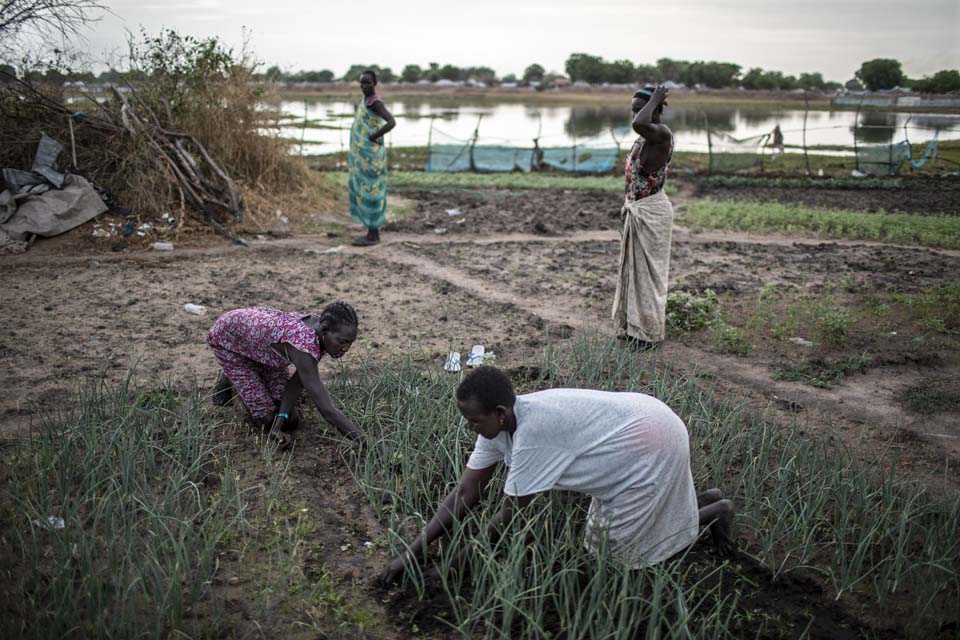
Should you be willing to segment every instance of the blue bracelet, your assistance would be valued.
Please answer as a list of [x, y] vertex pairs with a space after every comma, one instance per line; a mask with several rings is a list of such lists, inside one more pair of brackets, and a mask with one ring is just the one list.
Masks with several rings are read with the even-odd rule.
[[286, 413], [279, 413], [278, 412], [277, 417], [281, 417], [285, 419], [285, 420], [289, 420], [289, 415]]

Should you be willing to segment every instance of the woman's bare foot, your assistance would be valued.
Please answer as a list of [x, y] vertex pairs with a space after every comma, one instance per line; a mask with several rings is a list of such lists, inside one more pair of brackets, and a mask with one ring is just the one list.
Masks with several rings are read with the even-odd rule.
[[213, 389], [212, 396], [212, 401], [215, 406], [226, 406], [235, 397], [235, 390], [232, 383], [222, 371], [221, 371]]
[[625, 344], [625, 346], [635, 352], [639, 353], [657, 349], [662, 343], [645, 341], [625, 334], [617, 335], [617, 339]]
[[372, 246], [380, 242], [379, 230], [373, 229], [368, 229], [368, 235], [357, 238], [352, 242], [353, 246]]
[[702, 493], [697, 496], [697, 504], [699, 510], [722, 499], [723, 498], [722, 493], [718, 488], [712, 488]]

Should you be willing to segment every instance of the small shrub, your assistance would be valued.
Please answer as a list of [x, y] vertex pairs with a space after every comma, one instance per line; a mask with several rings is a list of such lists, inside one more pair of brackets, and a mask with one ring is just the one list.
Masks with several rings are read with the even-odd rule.
[[856, 356], [851, 356], [835, 360], [824, 358], [811, 358], [779, 368], [774, 372], [774, 379], [799, 382], [820, 388], [831, 388], [845, 377], [855, 373], [863, 373], [872, 362], [872, 358], [863, 354]]
[[960, 334], [960, 282], [950, 282], [926, 288], [914, 301], [914, 309], [918, 316], [918, 321], [921, 325], [941, 333]]
[[836, 348], [843, 348], [848, 342], [849, 328], [852, 323], [852, 319], [848, 309], [828, 301], [816, 306], [813, 311], [814, 329], [814, 334], [818, 342], [825, 346]]
[[720, 301], [712, 290], [708, 289], [699, 294], [683, 291], [673, 291], [668, 294], [666, 308], [666, 323], [671, 330], [682, 332], [690, 332], [702, 329], [715, 320]]
[[732, 326], [721, 320], [717, 320], [711, 324], [711, 329], [713, 336], [714, 348], [717, 352], [731, 354], [739, 356], [746, 356], [752, 351], [752, 345], [744, 330], [738, 327]]

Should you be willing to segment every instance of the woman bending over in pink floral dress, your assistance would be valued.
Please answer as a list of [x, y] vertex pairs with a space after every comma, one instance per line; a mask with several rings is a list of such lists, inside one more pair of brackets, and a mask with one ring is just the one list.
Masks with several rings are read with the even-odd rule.
[[[361, 432], [336, 406], [319, 376], [318, 361], [326, 354], [339, 359], [349, 350], [357, 335], [358, 323], [355, 311], [348, 303], [338, 301], [329, 305], [319, 314], [304, 314], [257, 307], [227, 311], [215, 322], [208, 334], [208, 342], [222, 368], [213, 395], [214, 404], [226, 405], [235, 394], [239, 396], [257, 426], [270, 430], [270, 435], [283, 449], [291, 445], [291, 438], [285, 431], [297, 427], [299, 422], [298, 399], [305, 389], [325, 420], [356, 442], [361, 441]], [[291, 378], [288, 367], [291, 363], [296, 370]]]

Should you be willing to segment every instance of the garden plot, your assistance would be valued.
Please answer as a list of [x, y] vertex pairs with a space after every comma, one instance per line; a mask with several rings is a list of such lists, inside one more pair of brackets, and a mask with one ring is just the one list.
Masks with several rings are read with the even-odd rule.
[[[522, 196], [448, 191], [411, 194], [417, 214], [400, 219], [380, 247], [321, 253], [342, 240], [318, 236], [256, 242], [250, 247], [198, 247], [161, 254], [70, 254], [69, 247], [5, 260], [4, 309], [16, 309], [0, 342], [11, 392], [2, 400], [4, 438], [33, 431], [35, 448], [20, 447], [4, 471], [4, 523], [40, 521], [70, 505], [63, 541], [50, 531], [3, 533], [24, 550], [23, 560], [2, 565], [10, 587], [33, 598], [8, 620], [30, 619], [35, 637], [59, 634], [69, 623], [119, 634], [138, 625], [161, 636], [175, 628], [195, 636], [267, 634], [277, 637], [543, 637], [567, 629], [570, 637], [632, 637], [661, 630], [661, 637], [955, 637], [958, 611], [955, 452], [957, 344], [957, 256], [949, 251], [711, 230], [674, 229], [670, 340], [649, 355], [626, 351], [606, 334], [618, 252], [616, 195], [536, 192]], [[450, 398], [458, 377], [438, 369], [449, 349], [484, 343], [524, 390], [566, 385], [645, 390], [675, 406], [691, 428], [696, 483], [719, 485], [742, 506], [737, 523], [742, 554], [727, 564], [696, 546], [683, 562], [632, 575], [584, 555], [577, 543], [583, 516], [578, 500], [540, 500], [514, 533], [530, 532], [541, 544], [486, 547], [465, 576], [437, 583], [411, 570], [406, 590], [378, 591], [372, 576], [423, 521], [457, 474], [470, 445]], [[203, 338], [217, 313], [253, 304], [312, 310], [336, 298], [354, 303], [360, 314], [360, 339], [342, 362], [321, 364], [335, 396], [370, 437], [368, 455], [358, 460], [311, 410], [289, 457], [263, 452], [232, 411], [214, 411], [203, 399], [216, 370]], [[88, 516], [128, 505], [120, 498], [100, 504], [58, 480], [57, 450], [82, 463], [111, 438], [143, 440], [148, 433], [158, 440], [128, 453], [161, 461], [129, 472], [140, 501], [124, 518], [171, 517], [188, 524], [208, 512], [210, 528], [179, 536], [181, 557], [198, 559], [189, 572], [137, 526], [116, 548], [115, 567], [95, 560], [111, 539], [97, 540]], [[136, 577], [127, 559], [139, 548], [156, 555], [137, 569], [143, 583], [111, 626], [92, 615], [88, 592], [119, 603], [113, 576]], [[79, 462], [69, 470], [87, 489], [112, 474]], [[78, 397], [72, 391], [88, 376], [102, 376], [106, 395]], [[117, 390], [135, 361], [140, 365], [141, 390], [122, 395]], [[39, 411], [83, 408], [78, 422], [69, 412], [40, 431]], [[443, 235], [418, 216], [467, 221]], [[72, 542], [78, 542], [85, 578], [73, 585]], [[205, 317], [182, 312], [186, 302], [207, 306]], [[674, 199], [681, 213], [693, 202], [683, 191]], [[462, 539], [478, 524], [471, 518], [454, 534]], [[431, 559], [447, 563], [452, 546], [444, 546]], [[123, 466], [120, 449], [103, 462]], [[163, 600], [147, 627], [142, 616]], [[177, 496], [160, 510], [156, 496]], [[56, 619], [55, 609], [81, 619]]]

